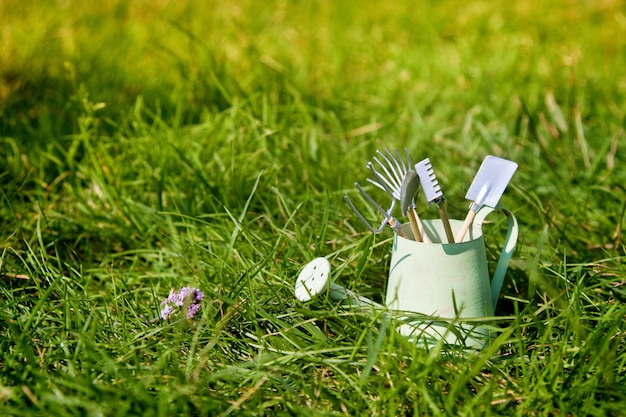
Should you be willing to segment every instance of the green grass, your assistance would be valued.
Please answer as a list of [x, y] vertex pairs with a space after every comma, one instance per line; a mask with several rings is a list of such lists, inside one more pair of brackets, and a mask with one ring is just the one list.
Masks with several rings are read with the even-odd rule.
[[[626, 270], [623, 226], [626, 206], [624, 143], [626, 124], [626, 13], [621, 2], [452, 2], [299, 2], [132, 2], [105, 0], [95, 3], [6, 1], [0, 4], [0, 406], [1, 415], [456, 415], [621, 415], [626, 403]], [[384, 147], [407, 147], [414, 159], [430, 156], [447, 196], [450, 217], [464, 218], [464, 194], [485, 154], [493, 154], [517, 161], [520, 167], [501, 202], [519, 218], [521, 233], [496, 312], [497, 337], [481, 352], [466, 356], [450, 345], [425, 351], [401, 337], [382, 314], [346, 309], [325, 298], [305, 305], [293, 299], [293, 283], [301, 268], [316, 256], [329, 256], [337, 283], [382, 302], [391, 251], [391, 231], [372, 237], [342, 201], [367, 174], [364, 163]], [[196, 286], [205, 293], [201, 315], [192, 321], [159, 321], [159, 304], [173, 287]], [[488, 258], [494, 262], [506, 227], [499, 219], [487, 229]], [[420, 205], [421, 217], [436, 217], [437, 210]]]

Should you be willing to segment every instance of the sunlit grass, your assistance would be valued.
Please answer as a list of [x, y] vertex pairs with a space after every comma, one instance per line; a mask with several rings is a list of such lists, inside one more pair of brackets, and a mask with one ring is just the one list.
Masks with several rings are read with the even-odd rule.
[[[620, 415], [625, 399], [625, 313], [623, 225], [626, 205], [626, 177], [623, 168], [626, 18], [619, 2], [430, 3], [222, 2], [122, 2], [111, 0], [92, 4], [5, 2], [0, 5], [0, 317], [0, 409], [7, 415], [364, 415]], [[451, 346], [425, 350], [402, 338], [380, 313], [346, 309], [325, 298], [304, 305], [293, 299], [293, 284], [300, 269], [315, 256], [329, 256], [335, 282], [382, 303], [390, 257], [391, 231], [373, 237], [343, 203], [343, 195], [367, 177], [366, 162], [382, 147], [408, 147], [414, 160], [429, 156], [445, 191], [451, 218], [465, 217], [465, 193], [484, 156], [491, 153], [517, 161], [520, 166], [501, 202], [518, 216], [521, 234], [492, 324], [500, 330], [492, 345], [468, 356]], [[160, 301], [182, 286], [198, 287], [206, 294], [199, 314], [192, 322], [159, 320]], [[505, 230], [501, 218], [485, 227], [488, 257], [493, 268]], [[437, 217], [435, 207], [418, 206], [423, 218]]]

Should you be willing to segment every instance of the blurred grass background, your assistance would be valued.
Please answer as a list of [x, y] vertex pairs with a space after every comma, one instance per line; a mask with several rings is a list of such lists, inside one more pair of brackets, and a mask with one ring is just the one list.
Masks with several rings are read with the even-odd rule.
[[[138, 117], [147, 127], [161, 121], [174, 131], [188, 125], [215, 126], [215, 120], [234, 109], [256, 127], [223, 128], [245, 144], [252, 140], [275, 156], [254, 162], [253, 172], [306, 157], [326, 159], [312, 178], [316, 189], [343, 190], [363, 171], [362, 166], [376, 147], [407, 146], [418, 158], [427, 152], [437, 166], [452, 161], [461, 169], [441, 170], [448, 194], [460, 200], [484, 153], [505, 154], [523, 165], [516, 185], [542, 204], [535, 230], [560, 216], [563, 240], [578, 226], [591, 230], [583, 246], [568, 244], [577, 254], [588, 246], [604, 246], [616, 231], [624, 195], [623, 178], [613, 176], [619, 139], [623, 137], [625, 84], [620, 72], [624, 57], [624, 15], [620, 2], [578, 2], [494, 4], [475, 2], [459, 7], [454, 3], [416, 5], [409, 2], [385, 6], [373, 3], [332, 5], [325, 2], [221, 5], [191, 2], [102, 2], [87, 7], [69, 2], [3, 3], [1, 116], [6, 158], [13, 160], [11, 181], [23, 171], [22, 163], [39, 169], [37, 180], [49, 185], [86, 154], [72, 135], [91, 128], [99, 135], [149, 136], [149, 132], [137, 132]], [[218, 134], [212, 142], [213, 151], [241, 155]], [[116, 142], [106, 153], [120, 153], [136, 161], [130, 148]], [[290, 142], [302, 147], [306, 156], [283, 150]], [[599, 186], [604, 188], [588, 194], [576, 189]], [[281, 179], [299, 183], [296, 172]], [[212, 170], [208, 158], [201, 158], [207, 171]], [[146, 146], [164, 141], [149, 137]], [[327, 169], [341, 162], [345, 170]], [[542, 173], [540, 181], [528, 177]], [[120, 171], [109, 177], [125, 177]], [[465, 204], [458, 203], [458, 216]]]
[[[312, 405], [322, 413], [446, 413], [614, 413], [624, 396], [624, 258], [623, 227], [626, 198], [623, 147], [626, 123], [626, 7], [621, 1], [415, 2], [236, 1], [103, 1], [87, 4], [68, 1], [16, 2], [0, 2], [0, 234], [4, 364], [0, 399], [10, 414], [28, 414], [28, 408], [65, 413], [135, 413], [283, 411], [297, 414]], [[467, 206], [463, 196], [485, 154], [496, 154], [521, 165], [501, 202], [518, 216], [522, 233], [497, 314], [514, 319], [503, 327], [512, 332], [495, 344], [499, 357], [434, 359], [392, 336], [374, 353], [365, 336], [379, 331], [377, 319], [342, 313], [328, 301], [310, 309], [291, 300], [292, 283], [300, 268], [315, 256], [330, 256], [340, 283], [380, 301], [387, 276], [389, 232], [372, 238], [341, 200], [367, 175], [365, 164], [378, 148], [408, 147], [414, 160], [430, 157], [448, 199], [450, 217], [463, 218]], [[170, 334], [175, 327], [149, 324], [170, 287], [196, 284], [211, 298], [198, 331]], [[497, 221], [488, 244], [490, 260], [496, 259], [502, 232]], [[309, 354], [303, 372], [299, 356], [285, 353], [293, 344]], [[379, 353], [376, 372], [359, 373]], [[403, 379], [404, 366], [425, 380]], [[436, 210], [422, 206], [422, 217], [436, 217]], [[105, 408], [102, 399], [129, 407]], [[69, 385], [83, 371], [85, 379]]]

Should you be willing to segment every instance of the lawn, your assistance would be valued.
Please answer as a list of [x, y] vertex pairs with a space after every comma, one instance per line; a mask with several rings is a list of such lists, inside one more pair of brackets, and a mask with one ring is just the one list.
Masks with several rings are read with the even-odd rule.
[[[623, 230], [626, 210], [626, 7], [620, 1], [452, 2], [295, 1], [167, 1], [31, 2], [4, 0], [0, 10], [0, 414], [13, 416], [326, 415], [626, 415], [626, 249]], [[520, 164], [500, 203], [517, 215], [520, 233], [494, 316], [483, 319], [495, 332], [488, 346], [474, 353], [441, 343], [426, 348], [398, 334], [394, 316], [381, 309], [349, 307], [326, 296], [304, 304], [294, 298], [294, 281], [306, 263], [319, 256], [329, 258], [333, 282], [383, 304], [393, 243], [391, 229], [372, 235], [344, 202], [345, 193], [356, 199], [372, 221], [377, 215], [358, 199], [354, 181], [366, 185], [367, 163], [380, 149], [407, 148], [414, 162], [429, 156], [445, 193], [449, 217], [463, 220], [467, 210], [466, 192], [484, 156], [496, 155]], [[160, 317], [161, 302], [180, 287], [198, 288], [204, 295], [195, 318]], [[493, 215], [484, 227], [489, 267], [493, 272], [506, 231], [505, 217]], [[418, 198], [418, 212], [423, 219], [438, 218], [437, 209]]]

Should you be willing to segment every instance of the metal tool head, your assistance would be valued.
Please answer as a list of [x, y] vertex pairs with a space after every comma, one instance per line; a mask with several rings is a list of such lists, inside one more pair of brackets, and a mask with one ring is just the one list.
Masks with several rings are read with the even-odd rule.
[[380, 225], [376, 227], [370, 223], [370, 222], [356, 207], [348, 195], [344, 195], [344, 199], [353, 212], [370, 231], [376, 234], [380, 234], [387, 224], [387, 218], [383, 219]]
[[374, 176], [374, 180], [368, 179], [369, 182], [384, 190], [388, 188], [393, 196], [398, 200], [400, 199], [401, 186], [406, 173], [411, 167], [411, 160], [407, 149], [405, 148], [406, 161], [396, 148], [393, 152], [386, 150], [383, 152], [376, 150], [377, 156], [373, 158], [373, 162], [368, 162], [368, 167], [372, 172]]
[[396, 232], [399, 226], [394, 226], [391, 224], [396, 224], [395, 218], [393, 218], [392, 213], [395, 207], [396, 203], [395, 199], [391, 198], [392, 200], [390, 207], [388, 210], [383, 209], [360, 185], [357, 181], [354, 184], [366, 201], [376, 210], [383, 215], [383, 219], [379, 227], [375, 228], [355, 206], [349, 197], [345, 194], [344, 198], [354, 213], [372, 232], [377, 234], [381, 232], [388, 223]]
[[389, 195], [392, 200], [400, 200], [400, 195], [401, 181], [399, 186], [397, 188], [397, 194], [396, 191], [396, 185], [392, 183], [386, 178], [378, 171], [377, 171], [372, 162], [368, 162], [367, 167], [370, 171], [373, 178], [367, 178], [367, 182], [379, 188]]
[[435, 174], [429, 158], [426, 158], [415, 165], [415, 170], [417, 174], [427, 202], [434, 202], [438, 204], [444, 200], [444, 196]]
[[403, 216], [406, 216], [408, 209], [412, 207], [413, 203], [414, 197], [418, 190], [420, 185], [420, 181], [418, 176], [414, 170], [411, 169], [406, 172], [401, 187], [401, 194], [400, 203], [401, 209]]
[[512, 161], [494, 156], [488, 155], [483, 161], [469, 189], [466, 194], [465, 198], [474, 202], [471, 209], [476, 212], [480, 207], [484, 205], [495, 208], [512, 177], [519, 165]]

